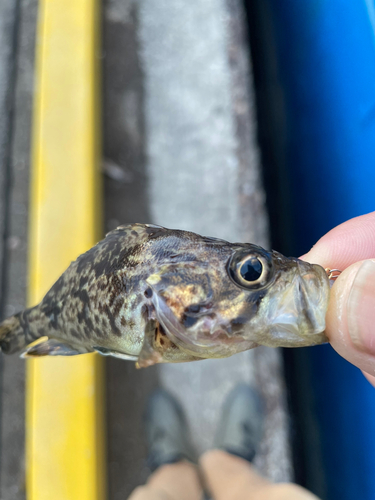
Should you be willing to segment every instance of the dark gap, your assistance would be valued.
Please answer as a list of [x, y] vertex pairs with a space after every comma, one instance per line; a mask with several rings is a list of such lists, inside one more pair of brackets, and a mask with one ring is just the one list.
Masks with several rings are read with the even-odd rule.
[[[7, 244], [10, 231], [10, 201], [12, 182], [11, 161], [12, 157], [11, 155], [14, 137], [14, 122], [15, 100], [16, 76], [16, 63], [18, 59], [19, 48], [20, 0], [15, 0], [13, 8], [14, 10], [12, 31], [9, 37], [11, 41], [8, 57], [8, 63], [4, 75], [8, 76], [6, 101], [7, 105], [7, 116], [1, 118], [8, 126], [7, 132], [4, 136], [3, 144], [0, 145], [3, 149], [2, 165], [0, 165], [0, 169], [3, 169], [2, 183], [1, 187], [2, 207], [3, 211], [0, 215], [3, 218], [1, 240], [0, 244], [2, 247], [0, 267], [0, 321], [4, 320], [4, 313], [7, 295], [8, 279], [8, 251]], [[2, 358], [4, 354], [0, 353], [0, 458], [3, 453], [3, 444], [2, 440], [3, 428], [3, 371], [4, 367]]]
[[[148, 206], [146, 164], [146, 138], [144, 118], [144, 103], [143, 74], [139, 58], [137, 4], [124, 0], [124, 4], [129, 4], [128, 8], [118, 8], [113, 1], [105, 0], [103, 4], [103, 57], [102, 61], [103, 87], [103, 143], [104, 171], [104, 209], [105, 227], [106, 233], [121, 224], [133, 222], [146, 223], [151, 220]], [[157, 367], [137, 370], [134, 363], [109, 357], [106, 362], [107, 428], [107, 454], [109, 499], [127, 498], [135, 487], [145, 483], [149, 473], [145, 463], [146, 451], [143, 433], [142, 418], [145, 404], [150, 393], [158, 383]], [[109, 14], [111, 9], [117, 9], [115, 16]]]
[[245, 0], [249, 34], [251, 59], [253, 70], [257, 115], [257, 134], [261, 152], [263, 182], [266, 192], [266, 198], [268, 213], [270, 221], [271, 244], [273, 248], [287, 255], [292, 247], [292, 237], [289, 196], [290, 186], [286, 161], [287, 127], [287, 118], [282, 85], [280, 81], [276, 36], [271, 10], [267, 0]]
[[[261, 154], [263, 182], [266, 192], [266, 200], [270, 223], [271, 243], [273, 248], [287, 255], [291, 255], [294, 247], [292, 225], [292, 216], [290, 202], [290, 186], [287, 161], [288, 136], [287, 110], [280, 73], [280, 66], [283, 62], [278, 58], [277, 47], [277, 28], [270, 3], [266, 0], [244, 0], [249, 33], [251, 60], [253, 70], [257, 115], [257, 131]], [[286, 383], [289, 413], [291, 421], [290, 432], [295, 479], [296, 483], [311, 489], [314, 480], [311, 466], [321, 467], [318, 454], [314, 453], [314, 459], [310, 460], [309, 454], [317, 450], [312, 440], [318, 440], [319, 436], [312, 431], [312, 395], [306, 350], [302, 349], [283, 349], [284, 371]]]
[[19, 46], [18, 42], [20, 11], [20, 4], [21, 0], [15, 0], [14, 7], [14, 22], [11, 40], [11, 49], [8, 58], [9, 79], [6, 100], [8, 104], [8, 116], [6, 120], [8, 123], [8, 133], [5, 139], [4, 144], [3, 168], [5, 173], [3, 180], [2, 192], [4, 212], [1, 216], [3, 217], [3, 229], [2, 240], [3, 250], [1, 266], [0, 281], [0, 319], [4, 318], [3, 317], [6, 300], [7, 284], [7, 253], [7, 242], [10, 232], [10, 223], [9, 219], [10, 205], [10, 198], [12, 183], [11, 160], [11, 153], [13, 144], [14, 130], [15, 94], [16, 82], [16, 62], [18, 58], [18, 50]]

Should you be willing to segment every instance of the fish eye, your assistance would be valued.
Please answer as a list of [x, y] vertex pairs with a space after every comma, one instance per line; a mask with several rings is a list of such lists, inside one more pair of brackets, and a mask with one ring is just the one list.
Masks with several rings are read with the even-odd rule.
[[263, 265], [261, 261], [256, 257], [251, 256], [243, 262], [241, 262], [238, 271], [244, 281], [251, 283], [257, 282], [261, 276], [263, 271]]
[[228, 266], [228, 271], [230, 276], [235, 283], [240, 286], [247, 289], [258, 289], [267, 285], [273, 276], [273, 268], [270, 256], [264, 251], [255, 251], [250, 253], [248, 250], [241, 250], [233, 255], [229, 261]]

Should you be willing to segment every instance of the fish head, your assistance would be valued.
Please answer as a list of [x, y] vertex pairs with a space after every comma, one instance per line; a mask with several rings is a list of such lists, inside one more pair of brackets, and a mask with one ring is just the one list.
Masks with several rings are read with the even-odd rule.
[[323, 268], [294, 258], [288, 258], [274, 251], [269, 252], [258, 246], [250, 244], [233, 244], [211, 238], [203, 238], [199, 241], [188, 242], [185, 249], [183, 244], [174, 252], [173, 259], [164, 260], [146, 280], [146, 292], [152, 305], [153, 317], [169, 340], [181, 350], [197, 358], [222, 358], [260, 345], [292, 347], [317, 344], [325, 341], [325, 317], [329, 295], [329, 281]]
[[[327, 341], [325, 334], [325, 318], [327, 310], [330, 291], [329, 280], [325, 271], [321, 266], [305, 262], [299, 259], [286, 257], [275, 251], [267, 252], [258, 247], [252, 249], [251, 255], [245, 250], [236, 253], [232, 258], [228, 267], [230, 273], [236, 283], [249, 289], [245, 298], [246, 305], [236, 320], [238, 330], [244, 337], [256, 339], [257, 344], [274, 347], [298, 347], [319, 344]], [[257, 277], [253, 274], [254, 260], [256, 270], [261, 276], [251, 282], [248, 278]], [[250, 276], [246, 271], [250, 267]]]

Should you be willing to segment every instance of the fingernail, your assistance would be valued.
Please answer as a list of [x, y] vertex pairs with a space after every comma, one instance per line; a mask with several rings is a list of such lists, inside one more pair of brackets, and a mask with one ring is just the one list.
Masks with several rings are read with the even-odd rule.
[[368, 260], [363, 262], [355, 276], [348, 298], [347, 309], [347, 318], [349, 334], [354, 344], [362, 350], [375, 355], [375, 261]]

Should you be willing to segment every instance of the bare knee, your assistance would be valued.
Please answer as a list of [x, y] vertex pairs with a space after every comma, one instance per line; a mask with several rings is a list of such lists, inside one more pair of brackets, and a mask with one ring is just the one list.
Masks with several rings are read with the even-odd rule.
[[271, 500], [320, 500], [316, 496], [307, 490], [302, 487], [295, 484], [289, 483], [278, 483], [274, 484], [270, 484], [266, 486], [267, 492], [267, 497]]
[[135, 489], [127, 500], [170, 500], [167, 494], [162, 491], [158, 490], [147, 485], [143, 486], [140, 486]]

